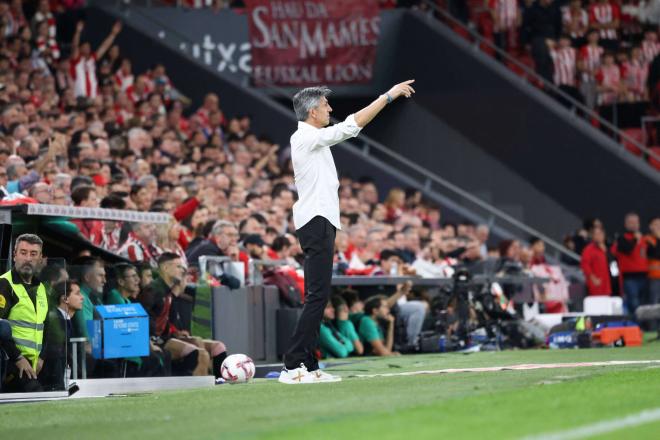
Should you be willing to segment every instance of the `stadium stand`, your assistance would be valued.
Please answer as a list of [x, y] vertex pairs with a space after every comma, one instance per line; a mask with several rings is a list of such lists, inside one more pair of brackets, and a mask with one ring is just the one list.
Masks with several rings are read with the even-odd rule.
[[[216, 93], [209, 92], [197, 108], [185, 97], [185, 84], [173, 84], [164, 66], [154, 59], [151, 69], [137, 73], [114, 41], [123, 28], [116, 22], [100, 45], [94, 48], [83, 38], [86, 24], [77, 3], [41, 1], [37, 4], [0, 1], [0, 133], [0, 171], [1, 205], [38, 204], [170, 214], [164, 223], [79, 218], [70, 221], [77, 237], [125, 262], [113, 268], [83, 251], [70, 255], [70, 270], [55, 273], [48, 283], [55, 284], [65, 276], [78, 280], [66, 289], [58, 286], [55, 306], [79, 288], [84, 299], [74, 318], [74, 336], [87, 336], [85, 322], [92, 319], [94, 305], [139, 302], [147, 308], [152, 326], [149, 356], [103, 364], [86, 355], [89, 376], [110, 377], [138, 375], [217, 374], [226, 350], [222, 343], [190, 334], [184, 322], [194, 296], [183, 285], [203, 281], [232, 288], [262, 280], [277, 287], [282, 298], [295, 305], [305, 296], [301, 254], [290, 215], [296, 196], [288, 148], [252, 131], [250, 115], [235, 115]], [[465, 266], [475, 273], [535, 277], [545, 281], [528, 289], [525, 297], [549, 312], [563, 312], [582, 306], [569, 293], [572, 284], [580, 285], [582, 277], [575, 261], [557, 261], [546, 257], [543, 241], [533, 237], [527, 244], [514, 239], [495, 243], [486, 224], [444, 222], [441, 207], [426, 201], [418, 190], [394, 187], [384, 198], [370, 177], [356, 179], [343, 176], [339, 188], [342, 228], [336, 239], [335, 275], [346, 277], [386, 277], [449, 278]], [[599, 11], [601, 3], [592, 4], [589, 14], [574, 1], [568, 9], [554, 11], [570, 31], [567, 39], [554, 29], [553, 42], [531, 49], [537, 71], [577, 98], [604, 107], [613, 103], [654, 101], [657, 92], [645, 88], [646, 69], [658, 50], [657, 33], [643, 29], [633, 18], [614, 27]], [[400, 283], [374, 287], [374, 283], [358, 295], [346, 288], [331, 300], [322, 332], [322, 354], [343, 357], [350, 353], [388, 355], [418, 348], [425, 319], [436, 305], [423, 289]], [[602, 227], [592, 221], [564, 243], [582, 256], [582, 269], [590, 295], [612, 295], [620, 277], [624, 290], [639, 292], [638, 298], [628, 297], [630, 313], [642, 302], [657, 302], [659, 219], [650, 219], [649, 234], [642, 236], [639, 218], [628, 214], [623, 232], [606, 245]], [[529, 58], [522, 35], [530, 26], [517, 2], [493, 1], [481, 13], [463, 5], [454, 13], [478, 22], [482, 33], [516, 56]], [[515, 282], [489, 285], [500, 309], [512, 313], [524, 303], [512, 299], [523, 290]], [[239, 275], [225, 272], [202, 279], [201, 257], [224, 257], [242, 267]], [[157, 290], [176, 290], [175, 299], [163, 301]], [[608, 261], [617, 259], [623, 276], [611, 272]], [[648, 146], [657, 141], [655, 131], [640, 138]], [[616, 52], [616, 57], [600, 49], [600, 44], [630, 52]], [[141, 281], [142, 272], [158, 274], [155, 281]], [[455, 303], [443, 306], [460, 321]], [[467, 329], [453, 324], [446, 331], [459, 334]], [[655, 296], [643, 296], [648, 286], [649, 277]], [[640, 248], [646, 257], [630, 261]], [[262, 270], [272, 259], [282, 264]], [[387, 323], [384, 334], [378, 327], [379, 319]]]
[[[554, 1], [550, 0], [521, 2], [513, 0], [495, 0], [486, 2], [455, 1], [422, 2], [430, 8], [436, 5], [439, 19], [449, 23], [458, 33], [467, 38], [472, 38], [462, 23], [476, 30], [486, 41], [480, 45], [483, 51], [505, 63], [512, 71], [553, 95], [566, 106], [573, 108], [581, 104], [589, 110], [577, 112], [589, 119], [591, 123], [622, 143], [631, 154], [645, 157], [650, 164], [657, 169], [656, 144], [658, 74], [654, 61], [660, 51], [657, 16], [653, 2], [599, 0], [595, 1]], [[618, 128], [603, 127], [594, 113]], [[557, 87], [563, 94], [556, 93], [550, 84]], [[506, 53], [496, 52], [495, 47]], [[537, 75], [530, 74], [532, 68]]]

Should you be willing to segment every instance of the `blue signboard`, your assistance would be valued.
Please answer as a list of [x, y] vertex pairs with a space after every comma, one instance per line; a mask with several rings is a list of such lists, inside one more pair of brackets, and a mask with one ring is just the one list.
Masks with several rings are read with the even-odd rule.
[[106, 359], [149, 356], [149, 317], [140, 304], [134, 304], [95, 306], [100, 320], [87, 321], [88, 331], [92, 348], [92, 356], [96, 359]]

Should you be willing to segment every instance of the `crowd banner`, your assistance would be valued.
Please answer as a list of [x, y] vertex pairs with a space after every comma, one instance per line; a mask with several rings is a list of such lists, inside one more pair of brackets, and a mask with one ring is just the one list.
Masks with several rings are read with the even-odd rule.
[[281, 86], [306, 86], [326, 84], [346, 84], [369, 83], [374, 75], [373, 69], [380, 30], [380, 22], [378, 0], [279, 0], [246, 0], [252, 57], [252, 77], [256, 86], [276, 85]]

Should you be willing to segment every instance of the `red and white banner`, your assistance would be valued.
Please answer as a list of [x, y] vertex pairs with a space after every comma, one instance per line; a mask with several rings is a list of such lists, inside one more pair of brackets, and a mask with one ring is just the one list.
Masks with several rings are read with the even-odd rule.
[[279, 1], [265, 0], [247, 0], [250, 42], [252, 47], [252, 75], [256, 85], [304, 86], [330, 84], [368, 83], [373, 77], [373, 69], [380, 28], [378, 0], [283, 0]]

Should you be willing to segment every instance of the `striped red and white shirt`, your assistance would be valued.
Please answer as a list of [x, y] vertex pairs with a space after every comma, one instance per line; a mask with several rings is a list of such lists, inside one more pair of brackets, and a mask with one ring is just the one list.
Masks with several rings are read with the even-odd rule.
[[91, 56], [87, 57], [80, 56], [70, 61], [71, 75], [74, 81], [74, 93], [76, 97], [96, 98], [97, 94], [98, 84], [96, 73], [96, 55], [92, 54]]
[[638, 101], [646, 99], [646, 83], [648, 75], [648, 64], [644, 62], [636, 60], [632, 60], [624, 63], [621, 67], [621, 75], [627, 87], [634, 99]]
[[55, 18], [51, 12], [49, 11], [45, 14], [39, 11], [37, 11], [34, 16], [33, 20], [35, 20], [38, 24], [45, 20], [48, 25], [48, 35], [52, 38], [56, 38], [56, 22]]
[[[599, 85], [609, 87], [614, 89], [618, 88], [621, 82], [621, 72], [618, 66], [615, 64], [610, 66], [601, 66], [596, 75], [596, 79]], [[617, 101], [617, 92], [603, 91], [598, 94], [598, 104], [600, 105], [613, 103]]]
[[156, 249], [152, 247], [152, 245], [146, 243], [141, 240], [131, 231], [127, 240], [119, 250], [119, 254], [133, 262], [138, 262], [147, 263], [156, 269], [157, 263], [155, 253]]
[[104, 225], [101, 231], [101, 236], [100, 247], [110, 252], [114, 253], [118, 253], [120, 249], [119, 243], [120, 239], [121, 227], [121, 222], [119, 225], [109, 232]]
[[599, 46], [584, 45], [580, 50], [579, 56], [585, 62], [585, 66], [590, 76], [593, 77], [600, 66], [601, 62], [602, 55], [604, 54], [604, 49]]
[[558, 85], [575, 86], [576, 84], [576, 52], [574, 48], [570, 47], [555, 49], [550, 51], [554, 66], [554, 83]]
[[660, 45], [657, 41], [649, 40], [643, 40], [641, 46], [645, 61], [650, 64], [660, 52]]
[[128, 88], [133, 86], [134, 82], [134, 74], [126, 74], [120, 69], [115, 73], [114, 78], [115, 84], [119, 87], [121, 91], [126, 91]]
[[496, 32], [513, 29], [517, 27], [518, 12], [518, 4], [517, 0], [489, 0], [489, 8], [493, 11], [496, 20], [495, 31]]
[[571, 38], [580, 38], [584, 35], [589, 26], [589, 15], [582, 7], [578, 10], [573, 10], [567, 6], [562, 8], [561, 7], [563, 29], [569, 34]]
[[[599, 3], [594, 3], [589, 6], [589, 16], [591, 24], [607, 24], [620, 19], [620, 11], [618, 5], [609, 3], [605, 4]], [[617, 38], [617, 33], [616, 29], [601, 29], [599, 34], [601, 39], [616, 40]]]
[[36, 41], [37, 50], [42, 54], [49, 50], [48, 61], [58, 60], [60, 57], [60, 49], [58, 43], [54, 37], [42, 38], [44, 37], [39, 37]]

